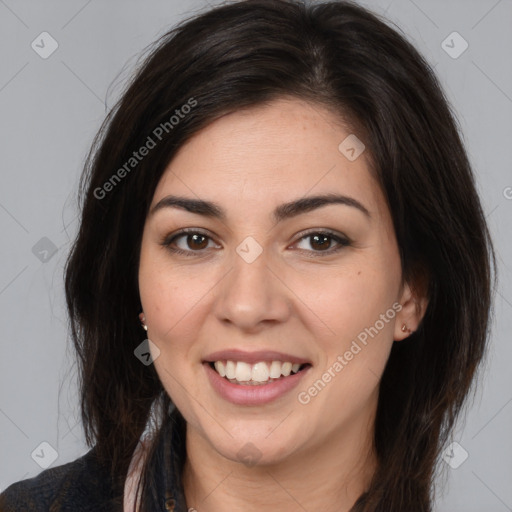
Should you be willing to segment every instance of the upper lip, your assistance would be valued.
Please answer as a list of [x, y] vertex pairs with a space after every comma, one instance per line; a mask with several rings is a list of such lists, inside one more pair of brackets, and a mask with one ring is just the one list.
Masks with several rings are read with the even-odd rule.
[[265, 350], [248, 352], [237, 349], [229, 349], [211, 353], [204, 358], [204, 362], [211, 362], [227, 360], [245, 362], [251, 364], [255, 364], [259, 362], [265, 362], [278, 361], [302, 364], [311, 364], [309, 360], [298, 356], [270, 350]]

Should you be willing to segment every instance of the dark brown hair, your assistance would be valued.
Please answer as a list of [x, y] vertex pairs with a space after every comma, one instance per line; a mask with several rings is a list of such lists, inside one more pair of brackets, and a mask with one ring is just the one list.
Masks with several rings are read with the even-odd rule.
[[[144, 337], [137, 317], [141, 307], [137, 282], [140, 246], [145, 218], [159, 178], [179, 148], [195, 133], [222, 115], [286, 96], [302, 99], [326, 107], [349, 125], [366, 146], [374, 174], [388, 202], [399, 247], [404, 281], [423, 284], [430, 301], [420, 328], [402, 343], [395, 343], [381, 381], [374, 440], [379, 465], [369, 488], [359, 499], [351, 511], [430, 512], [437, 459], [468, 396], [477, 369], [485, 353], [492, 304], [494, 253], [472, 172], [454, 115], [430, 66], [399, 31], [362, 7], [343, 1], [305, 3], [289, 0], [249, 0], [222, 5], [187, 20], [156, 41], [104, 122], [89, 153], [81, 183], [82, 216], [79, 231], [66, 267], [65, 288], [74, 344], [79, 358], [82, 416], [87, 443], [94, 446], [121, 493], [131, 457], [148, 418], [151, 405], [163, 389], [153, 365], [144, 366], [133, 354]], [[125, 165], [160, 125], [166, 127], [161, 140], [134, 167]], [[144, 487], [151, 486], [151, 457], [144, 468]], [[183, 114], [176, 123], [169, 121], [177, 110]], [[183, 105], [194, 105], [184, 115]]]

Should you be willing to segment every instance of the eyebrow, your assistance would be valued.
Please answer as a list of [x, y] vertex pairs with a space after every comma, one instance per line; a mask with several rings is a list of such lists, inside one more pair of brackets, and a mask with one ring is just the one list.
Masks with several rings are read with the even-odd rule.
[[[273, 218], [276, 223], [314, 210], [332, 204], [339, 204], [352, 207], [360, 211], [370, 220], [371, 216], [367, 208], [356, 199], [348, 196], [332, 193], [305, 197], [277, 206], [273, 213]], [[200, 215], [225, 221], [227, 216], [225, 211], [216, 203], [209, 201], [171, 195], [168, 195], [159, 201], [150, 211], [150, 215], [154, 214], [158, 211], [165, 208], [176, 208]]]

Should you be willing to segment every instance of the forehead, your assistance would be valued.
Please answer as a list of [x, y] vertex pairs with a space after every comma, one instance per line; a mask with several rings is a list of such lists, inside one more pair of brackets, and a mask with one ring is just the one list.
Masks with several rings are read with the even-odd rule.
[[352, 162], [338, 146], [349, 136], [353, 136], [337, 117], [323, 107], [294, 99], [279, 99], [268, 104], [234, 112], [213, 122], [198, 132], [181, 147], [165, 171], [155, 191], [153, 205], [168, 194], [176, 194], [205, 199], [212, 199], [225, 205], [227, 209], [242, 201], [246, 208], [270, 206], [307, 195], [338, 193], [352, 196], [359, 200], [376, 216], [386, 214], [387, 206], [377, 183], [370, 173], [367, 156], [364, 152]]

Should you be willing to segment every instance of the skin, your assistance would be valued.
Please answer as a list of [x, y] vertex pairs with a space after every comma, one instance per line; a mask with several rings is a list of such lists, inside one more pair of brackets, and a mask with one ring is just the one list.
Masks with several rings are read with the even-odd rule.
[[[350, 133], [333, 114], [318, 105], [284, 97], [268, 104], [227, 115], [207, 126], [182, 146], [166, 170], [153, 196], [152, 207], [169, 194], [213, 201], [227, 211], [224, 222], [176, 208], [163, 208], [147, 216], [143, 235], [139, 273], [140, 296], [149, 338], [161, 351], [154, 364], [164, 387], [187, 421], [187, 459], [183, 476], [187, 506], [202, 512], [279, 510], [283, 512], [300, 510], [348, 511], [368, 485], [376, 464], [372, 441], [379, 383], [394, 340], [402, 340], [418, 327], [427, 305], [426, 298], [417, 296], [410, 285], [402, 282], [400, 258], [389, 210], [378, 184], [370, 174], [365, 153], [351, 163], [337, 148]], [[295, 389], [267, 405], [237, 406], [220, 397], [209, 383], [202, 362], [210, 352], [232, 348], [250, 351], [276, 350], [309, 359], [313, 366]], [[401, 304], [401, 309], [308, 404], [300, 403], [296, 395], [307, 389], [348, 350], [356, 336], [377, 321], [395, 303]], [[353, 197], [368, 209], [371, 219], [355, 208], [336, 203], [275, 223], [270, 214], [280, 204], [311, 195], [335, 192]], [[183, 228], [198, 228], [210, 237], [195, 242], [185, 235], [172, 245], [192, 253], [190, 257], [173, 253], [160, 242]], [[334, 253], [338, 243], [331, 238], [322, 244], [300, 233], [329, 230], [351, 239], [351, 244]], [[235, 250], [248, 235], [255, 239], [263, 251], [253, 263], [247, 263]], [[237, 452], [249, 442], [257, 448], [260, 457], [253, 466], [242, 464]], [[405, 322], [408, 332], [400, 330]]]

